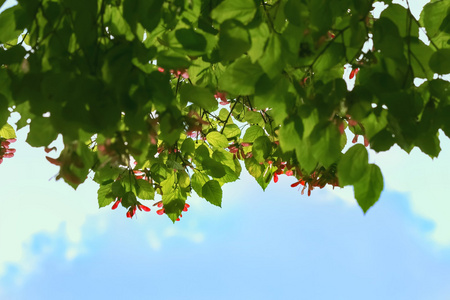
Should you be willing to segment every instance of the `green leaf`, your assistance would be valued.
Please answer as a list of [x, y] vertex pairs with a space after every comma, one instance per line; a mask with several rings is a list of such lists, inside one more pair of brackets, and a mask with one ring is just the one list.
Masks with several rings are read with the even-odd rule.
[[281, 72], [285, 66], [285, 59], [287, 55], [287, 45], [282, 36], [278, 34], [274, 33], [270, 37], [264, 53], [258, 61], [262, 68], [269, 77], [269, 78], [273, 78], [277, 76]]
[[39, 117], [33, 119], [30, 125], [30, 130], [27, 139], [27, 143], [34, 147], [48, 146], [51, 142], [57, 138], [57, 133], [53, 126], [49, 118]]
[[111, 191], [113, 195], [113, 196], [121, 198], [119, 197], [121, 197], [127, 192], [122, 184], [121, 180], [118, 180], [114, 182], [111, 187]]
[[253, 94], [255, 89], [255, 85], [259, 78], [263, 73], [263, 71], [259, 64], [255, 63], [252, 63], [250, 57], [243, 57], [238, 59], [230, 65], [229, 65], [224, 73], [219, 80], [219, 89], [226, 91], [233, 94], [239, 95], [248, 95]]
[[216, 180], [210, 180], [203, 185], [202, 190], [202, 196], [209, 202], [214, 205], [221, 207], [222, 199], [222, 190], [218, 181]]
[[6, 124], [1, 128], [0, 129], [0, 137], [2, 137], [6, 139], [11, 139], [16, 138], [16, 134], [14, 129], [11, 125], [7, 124]]
[[360, 180], [368, 170], [368, 154], [366, 148], [360, 144], [356, 144], [347, 151], [341, 158], [339, 162], [337, 167], [338, 173], [338, 177], [340, 186], [352, 185]]
[[377, 152], [386, 151], [390, 149], [395, 143], [395, 139], [392, 133], [392, 132], [389, 131], [385, 129], [379, 132], [373, 136], [370, 140], [370, 148]]
[[20, 10], [18, 5], [12, 7], [7, 9], [0, 13], [0, 44], [6, 43], [18, 37], [22, 32], [22, 30], [18, 30], [16, 27], [16, 23], [15, 14], [19, 12]]
[[196, 172], [192, 175], [191, 179], [191, 183], [192, 187], [199, 197], [203, 197], [202, 189], [205, 183], [209, 181], [210, 180], [208, 176], [200, 172]]
[[152, 184], [148, 181], [143, 179], [138, 179], [137, 182], [139, 187], [137, 195], [137, 197], [143, 200], [153, 200], [155, 196], [155, 191]]
[[282, 125], [279, 131], [280, 147], [285, 152], [294, 150], [299, 143], [303, 134], [303, 125], [301, 119], [296, 119], [289, 121]]
[[98, 195], [98, 200], [99, 208], [107, 206], [112, 203], [115, 199], [115, 198], [112, 193], [112, 183], [111, 183], [104, 185], [100, 185], [100, 186], [97, 193]]
[[227, 124], [224, 129], [223, 132], [223, 136], [224, 134], [226, 138], [230, 138], [239, 137], [241, 133], [241, 131], [237, 125], [235, 124]]
[[0, 95], [0, 127], [3, 127], [6, 123], [10, 115], [10, 113], [8, 109], [8, 102], [5, 97], [1, 94]]
[[331, 123], [324, 128], [319, 124], [313, 131], [310, 137], [311, 145], [311, 149], [314, 157], [327, 168], [337, 161], [341, 153], [341, 136], [337, 127], [332, 123]]
[[178, 40], [183, 46], [185, 50], [191, 50], [195, 52], [200, 52], [200, 53], [204, 52], [207, 45], [207, 42], [204, 36], [193, 29], [187, 29], [183, 28], [176, 31], [175, 30], [175, 35]]
[[376, 50], [381, 50], [382, 54], [388, 57], [402, 60], [399, 62], [405, 61], [403, 42], [401, 37], [399, 33], [398, 27], [388, 18], [382, 17], [374, 22], [373, 36], [374, 46]]
[[428, 35], [432, 38], [438, 35], [441, 25], [448, 14], [448, 11], [450, 7], [449, 1], [433, 1], [425, 5], [421, 13], [420, 22], [425, 25], [426, 30]]
[[255, 141], [258, 137], [265, 135], [264, 130], [258, 125], [251, 125], [246, 131], [243, 138], [243, 142], [246, 143], [251, 143]]
[[340, 63], [342, 63], [342, 61], [345, 57], [345, 47], [343, 44], [339, 43], [333, 43], [317, 60], [314, 66], [314, 70], [316, 71], [320, 71], [322, 72], [330, 69]]
[[179, 189], [176, 189], [162, 196], [162, 200], [164, 205], [164, 209], [167, 216], [174, 222], [177, 220], [180, 215], [185, 204], [185, 198], [181, 193]]
[[257, 179], [263, 175], [264, 169], [263, 165], [262, 165], [253, 157], [251, 157], [244, 160], [245, 164], [245, 166], [250, 175]]
[[216, 131], [214, 131], [207, 134], [206, 138], [209, 144], [216, 148], [224, 148], [228, 147], [229, 143], [226, 137], [222, 134]]
[[250, 38], [249, 34], [247, 30], [242, 23], [235, 20], [227, 20], [221, 25], [218, 45], [219, 47], [222, 60], [226, 61], [233, 60], [239, 57], [250, 49]]
[[264, 136], [257, 137], [252, 146], [252, 150], [253, 156], [258, 162], [264, 162], [267, 157], [272, 153], [272, 143], [268, 137], [264, 135]]
[[253, 18], [257, 10], [255, 4], [253, 0], [225, 0], [219, 4], [216, 8], [211, 11], [211, 17], [218, 22], [221, 23], [229, 19], [235, 19], [239, 21], [244, 24], [248, 24]]
[[365, 214], [369, 208], [373, 206], [378, 200], [384, 187], [383, 178], [380, 168], [374, 164], [370, 164], [367, 170], [362, 178], [358, 182], [354, 184], [354, 191], [355, 197], [359, 205]]
[[190, 183], [190, 179], [189, 175], [185, 170], [178, 172], [178, 185], [179, 183], [180, 187], [185, 188], [189, 187]]
[[450, 73], [450, 49], [438, 49], [431, 57], [429, 63], [430, 68], [435, 72], [442, 75]]
[[181, 146], [181, 152], [185, 155], [189, 155], [189, 156], [194, 154], [195, 150], [195, 142], [190, 138], [186, 138], [183, 142]]
[[206, 110], [211, 112], [217, 110], [218, 106], [218, 103], [213, 94], [210, 90], [205, 88], [194, 86], [190, 84], [186, 84], [181, 87], [180, 90], [181, 101], [185, 102], [191, 102]]
[[202, 162], [202, 166], [208, 175], [209, 175], [215, 178], [219, 178], [225, 175], [226, 173], [224, 169], [224, 167], [221, 163], [216, 161], [212, 159], [207, 159]]

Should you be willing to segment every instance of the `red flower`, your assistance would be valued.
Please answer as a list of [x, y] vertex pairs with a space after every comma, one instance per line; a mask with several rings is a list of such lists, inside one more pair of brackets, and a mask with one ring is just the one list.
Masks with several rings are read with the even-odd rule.
[[278, 174], [276, 173], [274, 173], [274, 182], [277, 183], [278, 181]]
[[229, 104], [229, 103], [226, 97], [226, 93], [224, 92], [215, 92], [217, 93], [213, 96], [217, 99], [218, 99], [222, 100], [220, 102], [221, 105], [225, 105]]
[[349, 79], [353, 79], [359, 71], [359, 68], [355, 68], [357, 69], [353, 69], [350, 74]]
[[159, 215], [163, 215], [165, 213], [165, 209], [163, 208], [158, 210], [157, 211], [158, 216]]
[[301, 179], [300, 180], [292, 184], [291, 183], [291, 187], [295, 187], [299, 185], [299, 184], [304, 185], [305, 185], [305, 181]]
[[114, 204], [111, 209], [113, 210], [117, 209], [117, 208], [121, 202], [122, 200], [123, 199], [118, 199]]
[[138, 206], [139, 210], [140, 210], [143, 211], [141, 210], [148, 212], [151, 210], [150, 208], [141, 204], [139, 205]]

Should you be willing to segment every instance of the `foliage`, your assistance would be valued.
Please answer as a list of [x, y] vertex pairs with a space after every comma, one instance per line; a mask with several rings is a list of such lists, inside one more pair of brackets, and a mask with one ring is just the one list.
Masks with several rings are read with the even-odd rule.
[[[31, 1], [19, 0], [17, 5], [0, 13], [0, 124], [3, 140], [12, 139], [5, 124], [11, 112], [20, 113], [17, 129], [30, 125], [27, 141], [33, 147], [48, 147], [61, 133], [65, 147], [58, 158], [46, 157], [50, 162], [61, 167], [58, 176], [75, 188], [90, 177], [100, 185], [98, 192], [99, 207], [123, 205], [129, 218], [139, 209], [149, 211], [140, 201], [155, 199], [155, 193], [161, 195], [158, 214], [166, 214], [175, 222], [188, 207], [186, 200], [193, 191], [210, 203], [221, 206], [223, 184], [237, 180], [241, 172], [241, 162], [263, 189], [282, 174], [295, 177], [293, 187], [302, 185], [308, 196], [315, 187], [352, 185], [359, 204], [365, 213], [378, 199], [383, 189], [383, 178], [379, 167], [369, 163], [366, 147], [357, 143], [360, 135], [366, 145], [377, 151], [387, 151], [396, 143], [408, 153], [416, 146], [431, 157], [437, 157], [440, 151], [438, 132], [440, 128], [450, 137], [450, 101], [449, 82], [443, 80], [441, 75], [450, 73], [450, 4], [449, 0], [433, 1], [426, 5], [419, 20], [415, 20], [409, 9], [385, 0], [387, 7], [376, 20], [371, 13], [374, 0], [269, 0], [265, 1], [247, 0], [51, 0]], [[345, 68], [350, 68], [355, 87], [350, 91], [343, 77]], [[356, 145], [342, 153], [350, 132]], [[419, 31], [426, 33], [429, 45], [419, 39]], [[426, 79], [419, 87], [413, 85], [416, 78]]]

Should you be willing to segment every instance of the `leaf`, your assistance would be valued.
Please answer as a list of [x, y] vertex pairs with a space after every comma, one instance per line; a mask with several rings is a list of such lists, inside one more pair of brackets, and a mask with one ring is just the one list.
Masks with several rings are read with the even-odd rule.
[[214, 205], [221, 207], [222, 199], [222, 190], [218, 181], [216, 180], [210, 180], [203, 185], [202, 190], [202, 196], [209, 202]]
[[428, 35], [432, 38], [436, 36], [439, 32], [441, 25], [448, 14], [448, 10], [450, 7], [450, 3], [447, 1], [433, 1], [425, 5], [421, 13], [420, 22], [425, 25], [426, 30]]
[[301, 119], [295, 119], [290, 121], [285, 122], [281, 127], [279, 131], [280, 147], [285, 152], [294, 150], [296, 146], [300, 143], [300, 140], [303, 134], [303, 125]]
[[222, 134], [216, 131], [215, 131], [208, 133], [206, 137], [207, 140], [213, 147], [218, 148], [224, 148], [228, 147], [229, 143], [226, 137]]
[[226, 70], [219, 80], [219, 89], [233, 94], [242, 95], [248, 95], [253, 94], [255, 89], [255, 85], [259, 78], [263, 73], [263, 71], [259, 64], [255, 63], [252, 63], [249, 57], [243, 57], [238, 59], [228, 66]]
[[180, 215], [185, 204], [185, 199], [178, 188], [162, 196], [162, 202], [163, 200], [165, 214], [174, 222], [177, 220]]
[[204, 36], [193, 29], [187, 29], [183, 28], [176, 31], [175, 30], [175, 35], [178, 40], [183, 46], [185, 50], [191, 50], [195, 52], [200, 52], [200, 53], [204, 52], [207, 45], [207, 42]]
[[431, 70], [437, 73], [442, 75], [450, 73], [450, 49], [438, 49], [431, 57], [429, 63]]
[[235, 124], [227, 124], [224, 129], [223, 132], [223, 136], [224, 134], [226, 138], [231, 138], [238, 137], [241, 135], [241, 131], [237, 125]]
[[264, 53], [258, 61], [262, 68], [269, 77], [269, 78], [273, 78], [277, 76], [285, 66], [285, 60], [288, 51], [286, 43], [281, 35], [273, 33], [269, 39]]
[[155, 191], [152, 184], [148, 181], [143, 179], [138, 179], [137, 182], [139, 187], [137, 195], [138, 198], [145, 200], [153, 200], [155, 196]]
[[112, 182], [111, 191], [113, 196], [117, 197], [121, 197], [127, 192], [122, 184], [121, 180], [118, 180], [113, 183]]
[[254, 142], [252, 146], [252, 150], [253, 156], [258, 162], [264, 162], [267, 157], [271, 154], [272, 150], [272, 143], [269, 138], [265, 135], [257, 138]]
[[363, 177], [365, 173], [368, 169], [368, 154], [366, 148], [360, 144], [356, 144], [347, 151], [341, 158], [337, 166], [338, 177], [340, 186], [344, 186], [353, 184], [359, 181]]
[[189, 175], [185, 170], [178, 172], [178, 185], [179, 183], [180, 187], [185, 188], [189, 187], [190, 183], [190, 179]]
[[181, 152], [185, 155], [193, 155], [195, 151], [195, 142], [190, 138], [186, 138], [183, 142], [181, 146]]
[[57, 138], [57, 133], [53, 126], [49, 118], [39, 117], [33, 119], [30, 125], [30, 130], [27, 139], [27, 143], [34, 147], [38, 147], [47, 146], [53, 141]]
[[209, 181], [210, 180], [208, 176], [200, 172], [196, 172], [192, 175], [191, 180], [191, 184], [194, 190], [197, 194], [199, 197], [203, 197], [202, 189], [205, 183]]
[[99, 208], [107, 206], [112, 203], [115, 199], [115, 198], [112, 193], [112, 183], [108, 183], [110, 184], [102, 185], [104, 184], [100, 185], [100, 186], [97, 193], [98, 195], [98, 200]]
[[242, 23], [235, 20], [227, 20], [221, 25], [218, 45], [219, 47], [222, 60], [226, 61], [233, 60], [239, 57], [250, 49], [250, 38], [249, 34], [247, 30]]
[[373, 206], [378, 200], [384, 187], [383, 178], [380, 168], [374, 164], [370, 164], [367, 170], [361, 180], [354, 184], [354, 191], [355, 197], [359, 205], [365, 214], [369, 208]]
[[326, 167], [330, 166], [337, 161], [341, 153], [341, 136], [337, 127], [333, 123], [329, 123], [326, 127], [322, 128], [321, 124], [318, 124], [313, 131], [310, 136], [312, 154], [318, 161]]
[[209, 175], [215, 178], [219, 178], [225, 175], [226, 174], [224, 168], [224, 167], [221, 163], [216, 161], [212, 159], [207, 159], [202, 162], [202, 166], [208, 175]]
[[16, 138], [16, 134], [14, 129], [11, 125], [7, 124], [6, 124], [1, 128], [0, 129], [0, 137], [2, 137], [6, 139], [11, 139]]
[[22, 32], [22, 30], [18, 30], [16, 27], [16, 23], [15, 14], [19, 12], [20, 10], [18, 5], [16, 5], [1, 12], [0, 15], [0, 44], [3, 44], [8, 42], [18, 37]]
[[251, 125], [246, 131], [243, 138], [243, 142], [246, 143], [251, 143], [255, 141], [258, 137], [265, 135], [264, 130], [258, 125]]
[[208, 111], [215, 111], [218, 107], [218, 103], [211, 91], [205, 88], [195, 86], [188, 84], [189, 85], [184, 85], [180, 88], [180, 92], [181, 100], [187, 102], [191, 102]]
[[211, 17], [218, 22], [222, 23], [226, 20], [231, 19], [235, 19], [239, 21], [244, 24], [248, 24], [253, 18], [257, 10], [255, 4], [253, 0], [225, 0], [219, 4], [216, 8], [211, 11]]

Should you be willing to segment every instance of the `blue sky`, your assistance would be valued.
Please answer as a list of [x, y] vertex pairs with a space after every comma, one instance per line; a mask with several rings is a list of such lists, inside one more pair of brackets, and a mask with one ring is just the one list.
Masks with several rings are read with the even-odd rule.
[[[225, 186], [223, 208], [218, 208], [194, 197], [189, 201], [191, 208], [175, 226], [164, 216], [157, 216], [154, 209], [148, 213], [138, 212], [137, 219], [127, 219], [123, 210], [97, 209], [95, 185], [89, 183], [75, 192], [62, 182], [48, 181], [58, 170], [46, 162], [43, 149], [31, 149], [23, 141], [27, 132], [19, 132], [16, 158], [5, 160], [1, 167], [2, 196], [0, 202], [0, 299], [144, 299], [285, 299], [289, 298], [310, 299], [447, 299], [450, 294], [450, 245], [433, 236], [439, 221], [424, 217], [412, 210], [411, 193], [386, 189], [378, 203], [364, 216], [359, 207], [336, 191], [314, 190], [311, 197], [301, 196], [297, 188], [290, 188], [291, 178], [283, 177], [264, 192], [246, 174], [238, 183]], [[450, 149], [449, 139], [442, 137], [447, 146], [442, 154], [448, 154]], [[401, 168], [395, 176], [407, 176], [410, 172]], [[438, 200], [444, 204], [448, 198], [442, 194]], [[428, 205], [434, 205], [426, 199], [421, 200]]]
[[17, 151], [15, 158], [5, 160], [0, 168], [0, 299], [12, 300], [31, 299], [302, 299], [450, 299], [450, 206], [447, 187], [450, 176], [450, 140], [442, 134], [441, 141], [443, 150], [438, 159], [432, 160], [415, 149], [409, 156], [396, 148], [388, 153], [370, 153], [370, 161], [380, 165], [385, 179], [385, 189], [378, 203], [365, 216], [353, 200], [351, 189], [314, 190], [311, 197], [301, 196], [299, 189], [289, 187], [294, 179], [281, 176], [278, 184], [271, 184], [264, 193], [249, 175], [244, 174], [239, 182], [225, 186], [222, 209], [195, 197], [189, 200], [191, 208], [174, 226], [166, 216], [157, 216], [154, 209], [148, 213], [138, 212], [137, 218], [127, 220], [124, 210], [99, 209], [96, 200], [96, 183], [87, 183], [74, 192], [68, 185], [53, 179], [58, 170], [46, 161], [43, 149], [33, 149], [25, 143], [26, 133], [26, 129], [18, 132]]

